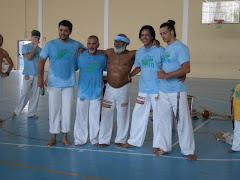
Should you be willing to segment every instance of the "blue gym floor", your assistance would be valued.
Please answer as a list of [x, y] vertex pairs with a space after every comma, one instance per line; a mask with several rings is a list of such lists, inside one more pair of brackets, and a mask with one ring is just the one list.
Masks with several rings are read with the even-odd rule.
[[[119, 149], [112, 144], [104, 148], [100, 148], [89, 144], [84, 145], [80, 147], [72, 145], [67, 147], [61, 143], [61, 133], [58, 137], [58, 143], [51, 147], [46, 147], [45, 144], [50, 138], [48, 119], [48, 93], [40, 97], [38, 112], [39, 119], [27, 118], [27, 108], [23, 111], [21, 115], [12, 119], [11, 114], [14, 110], [17, 104], [21, 88], [22, 80], [21, 72], [15, 71], [8, 77], [3, 80], [3, 84], [2, 95], [0, 101], [0, 118], [5, 120], [0, 126], [0, 180], [13, 180], [17, 179], [30, 180], [49, 180], [96, 179], [137, 180], [160, 179], [164, 180], [179, 179], [183, 179], [206, 180], [210, 179], [227, 180], [240, 180], [240, 152], [230, 153], [226, 152], [232, 146], [224, 142], [216, 140], [214, 133], [221, 131], [224, 132], [233, 132], [232, 127], [232, 122], [217, 116], [212, 116], [206, 120], [202, 118], [201, 114], [202, 110], [199, 105], [218, 114], [226, 115], [230, 115], [230, 103], [231, 93], [230, 89], [240, 82], [236, 80], [187, 78], [188, 90], [188, 94], [194, 96], [194, 106], [198, 112], [199, 120], [193, 120], [194, 133], [195, 137], [197, 161], [189, 162], [186, 157], [181, 155], [176, 131], [173, 131], [173, 146], [172, 153], [157, 158], [151, 151], [152, 145], [152, 121], [149, 120], [147, 135], [143, 147], [139, 148]], [[131, 113], [135, 104], [135, 100], [138, 90], [138, 84], [139, 76], [134, 76], [131, 88]], [[72, 130], [74, 124], [75, 114], [76, 98], [75, 98], [72, 116]], [[69, 133], [69, 140], [73, 141], [73, 132]], [[116, 122], [113, 131], [113, 137], [115, 137], [116, 131]]]

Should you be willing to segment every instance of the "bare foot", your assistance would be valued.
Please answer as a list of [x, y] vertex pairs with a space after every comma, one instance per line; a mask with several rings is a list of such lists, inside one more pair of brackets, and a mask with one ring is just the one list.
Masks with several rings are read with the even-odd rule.
[[55, 144], [56, 144], [56, 139], [52, 139], [45, 145], [47, 146], [51, 146]]
[[17, 116], [15, 112], [12, 112], [12, 118], [13, 118]]
[[63, 133], [62, 142], [66, 145], [68, 146], [73, 144], [69, 141], [68, 141], [67, 137], [67, 133]]
[[0, 123], [4, 122], [2, 121], [4, 120], [0, 119]]
[[234, 150], [230, 149], [226, 152], [231, 153], [236, 152]]
[[32, 115], [34, 116], [30, 116], [29, 118], [34, 118], [35, 119], [40, 118], [36, 115]]
[[197, 158], [195, 154], [189, 154], [188, 156], [188, 160], [191, 161], [195, 161]]
[[152, 151], [154, 153], [155, 153], [161, 150], [159, 149], [161, 148], [154, 148], [153, 146]]
[[76, 146], [81, 146], [81, 144], [76, 144]]
[[135, 146], [134, 146], [128, 143], [125, 144], [119, 147], [122, 149], [124, 149], [130, 147], [137, 147]]
[[98, 143], [93, 144], [96, 146], [97, 146], [100, 144]]
[[155, 152], [156, 157], [157, 156], [162, 156], [160, 155], [171, 153], [171, 151], [166, 152], [160, 149], [160, 150]]
[[98, 146], [101, 148], [108, 146], [107, 144], [99, 144]]
[[63, 139], [62, 142], [63, 143], [68, 146], [71, 145], [73, 144], [69, 141], [67, 140], [69, 139]]
[[113, 146], [120, 147], [124, 145], [125, 144], [121, 143], [115, 143], [115, 145]]
[[68, 146], [71, 145], [72, 145], [72, 143], [66, 139], [67, 140], [62, 140], [63, 143]]

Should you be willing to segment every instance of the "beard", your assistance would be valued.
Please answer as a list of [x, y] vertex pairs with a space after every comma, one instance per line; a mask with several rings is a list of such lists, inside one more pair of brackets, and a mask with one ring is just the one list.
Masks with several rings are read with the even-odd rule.
[[115, 46], [114, 44], [114, 52], [119, 54], [120, 53], [124, 52], [126, 49], [126, 44], [123, 45], [119, 47], [120, 46]]
[[88, 50], [90, 54], [93, 54], [97, 51], [94, 49], [88, 49]]
[[67, 39], [68, 39], [69, 36], [65, 35], [60, 35], [60, 39], [64, 41]]

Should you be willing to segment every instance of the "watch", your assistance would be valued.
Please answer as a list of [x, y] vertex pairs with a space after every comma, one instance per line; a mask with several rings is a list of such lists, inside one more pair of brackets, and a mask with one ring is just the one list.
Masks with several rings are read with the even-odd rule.
[[11, 74], [9, 72], [5, 72], [7, 75], [8, 76]]

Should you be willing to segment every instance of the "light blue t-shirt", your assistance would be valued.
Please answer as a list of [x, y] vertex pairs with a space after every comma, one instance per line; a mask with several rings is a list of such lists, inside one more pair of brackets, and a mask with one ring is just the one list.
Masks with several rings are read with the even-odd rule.
[[160, 82], [157, 76], [157, 72], [159, 71], [159, 67], [161, 66], [161, 57], [164, 51], [164, 49], [165, 48], [161, 47], [158, 48], [154, 45], [149, 48], [141, 47], [136, 53], [135, 63], [135, 67], [139, 67], [141, 68], [141, 72], [139, 84], [139, 92], [150, 94], [158, 94], [159, 92], [159, 82]]
[[38, 72], [37, 73], [38, 66], [39, 56], [42, 49], [39, 47], [36, 48], [35, 53], [32, 59], [30, 60], [29, 60], [23, 55], [26, 53], [30, 53], [32, 51], [33, 47], [34, 47], [32, 43], [29, 43], [22, 46], [22, 51], [24, 63], [24, 69], [22, 74], [27, 75], [37, 76]]
[[78, 92], [77, 97], [83, 99], [95, 99], [100, 97], [104, 86], [102, 76], [103, 78], [103, 71], [106, 71], [107, 59], [107, 57], [99, 52], [97, 52], [97, 54], [93, 56], [89, 55], [87, 50], [86, 50], [77, 58], [78, 64], [78, 66], [80, 70], [79, 75], [78, 88]]
[[75, 71], [77, 68], [77, 57], [78, 49], [81, 48], [85, 48], [84, 45], [77, 41], [71, 39], [70, 38], [68, 42], [64, 43], [62, 42], [57, 38], [46, 43], [41, 53], [40, 54], [41, 57], [45, 59], [49, 58], [49, 63], [48, 82], [48, 86], [61, 88], [62, 87], [69, 87], [76, 86], [76, 80]]
[[[167, 46], [162, 57], [162, 69], [167, 73], [175, 71], [181, 68], [182, 64], [186, 62], [190, 62], [190, 57], [189, 50], [187, 46], [178, 40], [173, 43]], [[174, 78], [160, 79], [160, 88], [159, 86], [160, 91], [167, 93], [171, 93], [182, 92], [187, 90], [186, 85], [186, 81], [182, 82], [178, 81], [180, 80], [176, 78], [178, 77], [172, 77]]]

